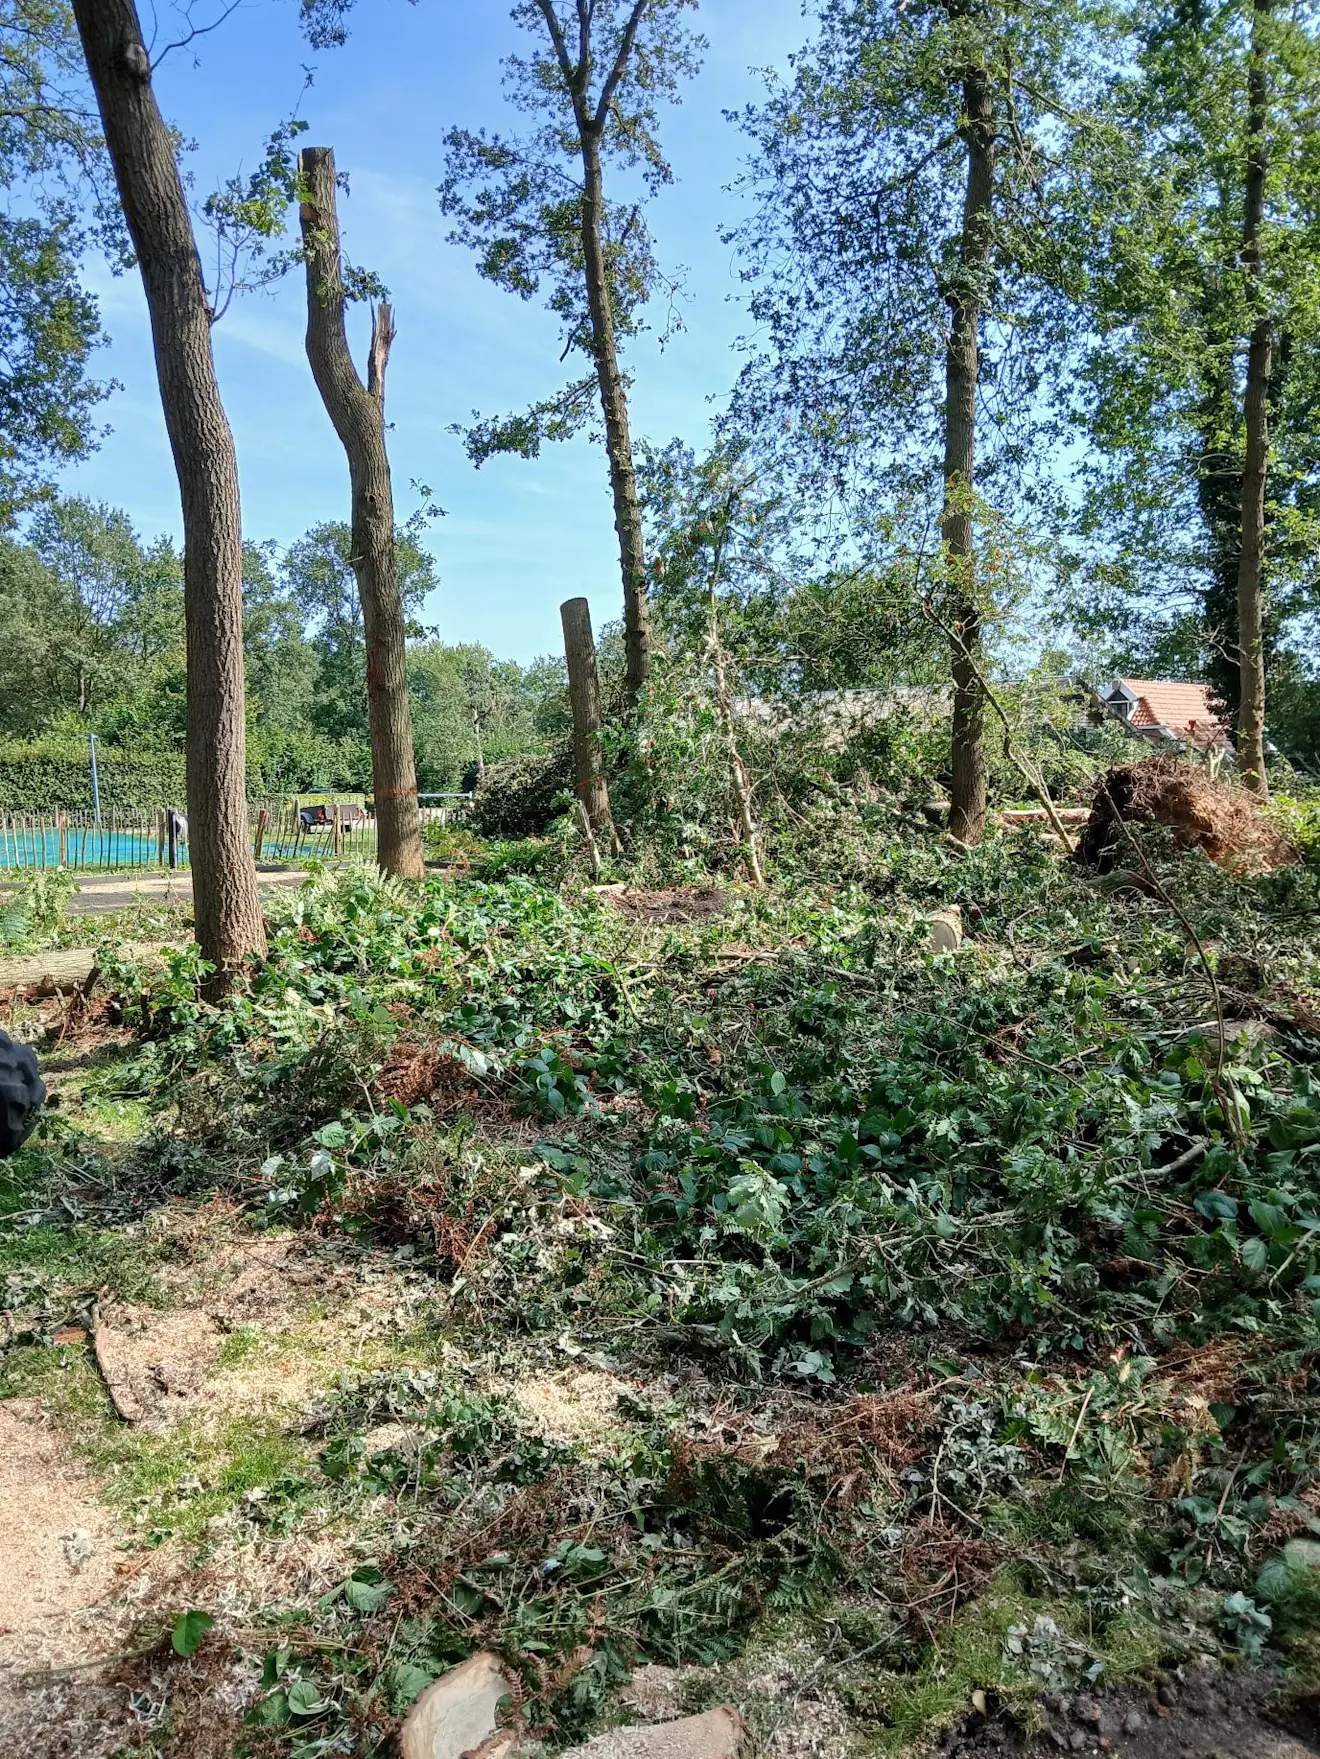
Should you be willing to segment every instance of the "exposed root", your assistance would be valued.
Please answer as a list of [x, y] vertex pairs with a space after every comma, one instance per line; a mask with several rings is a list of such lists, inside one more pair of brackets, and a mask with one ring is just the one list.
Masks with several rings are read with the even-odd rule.
[[1181, 849], [1200, 848], [1219, 866], [1232, 873], [1271, 871], [1297, 860], [1296, 852], [1282, 831], [1263, 817], [1253, 796], [1212, 779], [1206, 772], [1178, 758], [1159, 756], [1111, 769], [1097, 787], [1091, 812], [1078, 844], [1075, 859], [1105, 874], [1112, 869], [1123, 840], [1118, 822], [1160, 824], [1172, 829], [1175, 846]]

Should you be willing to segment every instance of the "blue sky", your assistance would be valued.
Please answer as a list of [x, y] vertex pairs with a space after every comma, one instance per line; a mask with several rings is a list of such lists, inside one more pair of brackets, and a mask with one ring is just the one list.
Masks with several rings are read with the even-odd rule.
[[[297, 105], [311, 127], [303, 143], [331, 145], [352, 189], [341, 210], [348, 255], [384, 278], [395, 301], [398, 330], [387, 387], [398, 514], [416, 505], [409, 482], [427, 483], [448, 515], [429, 532], [442, 583], [425, 613], [447, 641], [482, 641], [501, 656], [525, 660], [560, 646], [559, 601], [585, 591], [598, 626], [620, 614], [617, 554], [603, 452], [585, 440], [548, 448], [536, 462], [502, 457], [475, 471], [448, 427], [471, 413], [511, 412], [562, 383], [554, 320], [478, 278], [469, 252], [448, 244], [434, 191], [442, 172], [442, 135], [451, 124], [502, 129], [517, 122], [501, 96], [501, 58], [520, 41], [504, 0], [358, 0], [347, 47], [313, 56], [298, 29], [296, 0], [246, 0], [214, 33], [164, 59], [156, 83], [165, 114], [193, 144], [185, 162], [199, 197], [258, 161], [268, 132]], [[677, 434], [698, 446], [739, 365], [733, 344], [745, 329], [735, 262], [718, 229], [738, 213], [726, 186], [735, 178], [745, 142], [721, 113], [753, 99], [762, 87], [754, 68], [780, 66], [807, 34], [799, 0], [704, 0], [697, 17], [709, 44], [702, 73], [661, 125], [677, 182], [655, 202], [651, 220], [665, 267], [687, 266], [685, 328], [660, 352], [653, 335], [631, 345], [633, 431], [663, 443]], [[300, 276], [271, 292], [244, 296], [216, 328], [217, 367], [238, 450], [246, 535], [287, 544], [318, 521], [347, 517], [347, 466], [311, 382], [303, 350], [304, 294]], [[158, 403], [146, 315], [136, 274], [115, 279], [99, 267], [92, 272], [111, 342], [98, 368], [123, 384], [105, 408], [111, 431], [94, 457], [66, 473], [64, 489], [124, 507], [145, 536], [179, 529], [177, 491]], [[183, 34], [181, 13], [162, 6], [156, 15], [157, 46]], [[314, 85], [300, 97], [304, 67], [315, 63]], [[367, 319], [359, 313], [355, 344], [361, 357]]]

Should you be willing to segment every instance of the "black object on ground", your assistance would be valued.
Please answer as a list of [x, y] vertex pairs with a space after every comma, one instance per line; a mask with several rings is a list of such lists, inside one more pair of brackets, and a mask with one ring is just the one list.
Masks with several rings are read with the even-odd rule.
[[29, 1047], [16, 1043], [4, 1032], [0, 1030], [0, 1158], [11, 1155], [21, 1148], [34, 1129], [40, 1109], [46, 1097], [47, 1089], [40, 1076], [36, 1057]]

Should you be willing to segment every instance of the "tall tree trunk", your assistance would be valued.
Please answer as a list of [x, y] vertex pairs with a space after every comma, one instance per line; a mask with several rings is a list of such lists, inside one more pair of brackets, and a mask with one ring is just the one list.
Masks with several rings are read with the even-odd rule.
[[596, 653], [588, 599], [580, 597], [563, 602], [561, 613], [573, 724], [573, 739], [577, 798], [593, 853], [593, 866], [598, 865], [600, 844], [618, 848], [605, 773], [602, 740], [602, 712]]
[[731, 492], [724, 505], [707, 586], [708, 646], [711, 658], [717, 706], [723, 724], [730, 763], [730, 779], [737, 815], [738, 827], [752, 884], [760, 887], [764, 882], [751, 783], [738, 743], [735, 711], [728, 679], [727, 659], [720, 632], [718, 591], [722, 572], [725, 541], [733, 520], [736, 504], [736, 492]]
[[948, 293], [950, 325], [946, 356], [946, 396], [944, 472], [946, 499], [942, 531], [948, 580], [948, 614], [953, 636], [952, 790], [949, 828], [952, 835], [967, 844], [979, 844], [984, 834], [987, 809], [987, 775], [984, 751], [984, 702], [978, 678], [981, 650], [980, 613], [977, 601], [974, 532], [970, 500], [974, 483], [976, 412], [979, 364], [979, 326], [985, 276], [991, 248], [995, 142], [990, 81], [983, 70], [974, 66], [964, 74], [962, 92], [964, 115], [960, 131], [967, 148], [967, 174], [957, 276]]
[[424, 866], [406, 667], [406, 623], [396, 564], [393, 498], [384, 424], [385, 373], [394, 332], [390, 307], [382, 303], [374, 316], [366, 386], [360, 379], [348, 345], [332, 149], [315, 146], [299, 153], [299, 170], [304, 192], [300, 218], [306, 264], [308, 311], [306, 350], [316, 384], [348, 459], [351, 493], [352, 560], [362, 609], [379, 865], [384, 872], [407, 878], [422, 878]]
[[1240, 684], [1237, 731], [1239, 767], [1245, 787], [1264, 797], [1268, 792], [1264, 747], [1265, 684], [1262, 587], [1269, 441], [1268, 400], [1273, 358], [1273, 324], [1266, 307], [1261, 271], [1261, 244], [1268, 151], [1267, 141], [1268, 95], [1265, 34], [1268, 28], [1271, 0], [1253, 0], [1253, 23], [1248, 82], [1249, 102], [1242, 264], [1255, 320], [1249, 342], [1244, 408], [1246, 445], [1242, 485], [1241, 534], [1237, 589]]
[[187, 790], [197, 942], [204, 958], [216, 968], [211, 992], [223, 992], [246, 955], [264, 953], [266, 943], [246, 814], [241, 517], [235, 454], [215, 375], [210, 333], [212, 317], [172, 136], [155, 101], [149, 60], [133, 0], [75, 0], [75, 16], [149, 310], [162, 404], [181, 494], [184, 541], [184, 601], [187, 659]]
[[1197, 407], [1197, 426], [1202, 438], [1196, 472], [1198, 505], [1205, 532], [1207, 580], [1201, 598], [1202, 619], [1210, 639], [1204, 673], [1223, 707], [1226, 724], [1235, 717], [1239, 696], [1237, 584], [1241, 544], [1242, 453], [1238, 396], [1229, 350], [1215, 338]]
[[628, 704], [635, 707], [649, 675], [651, 640], [649, 605], [646, 584], [642, 517], [632, 453], [625, 383], [619, 367], [603, 240], [604, 204], [599, 135], [591, 124], [580, 126], [581, 152], [584, 173], [581, 224], [588, 301], [606, 441], [624, 593], [625, 681]]

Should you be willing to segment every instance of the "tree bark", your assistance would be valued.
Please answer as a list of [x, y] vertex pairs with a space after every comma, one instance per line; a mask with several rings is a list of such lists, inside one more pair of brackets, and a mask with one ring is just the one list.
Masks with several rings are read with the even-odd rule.
[[1263, 615], [1263, 571], [1269, 441], [1268, 401], [1273, 359], [1273, 324], [1264, 302], [1261, 268], [1261, 237], [1267, 169], [1268, 92], [1265, 37], [1272, 0], [1253, 0], [1253, 24], [1248, 81], [1249, 102], [1242, 256], [1249, 301], [1255, 317], [1249, 343], [1244, 408], [1246, 443], [1242, 484], [1241, 531], [1237, 591], [1240, 690], [1236, 733], [1240, 773], [1246, 787], [1262, 797], [1268, 794], [1264, 747], [1265, 681]]
[[948, 292], [950, 327], [946, 352], [945, 509], [942, 531], [946, 561], [949, 623], [955, 637], [952, 647], [953, 702], [951, 748], [952, 774], [949, 832], [962, 843], [977, 845], [984, 835], [987, 811], [987, 773], [984, 752], [984, 700], [978, 677], [981, 652], [981, 617], [977, 601], [974, 532], [970, 499], [974, 484], [976, 413], [979, 365], [979, 328], [984, 279], [990, 256], [995, 162], [995, 141], [991, 87], [983, 68], [971, 67], [965, 72], [962, 84], [963, 119], [960, 132], [967, 148], [967, 173], [957, 275]]
[[708, 637], [718, 710], [723, 724], [730, 762], [730, 781], [738, 816], [737, 823], [752, 883], [759, 887], [764, 881], [750, 779], [738, 744], [735, 712], [728, 680], [727, 661], [720, 632], [718, 590], [722, 571], [725, 539], [734, 515], [737, 497], [732, 492], [724, 505], [707, 588]]
[[204, 958], [216, 969], [208, 990], [222, 994], [247, 955], [264, 953], [266, 941], [247, 826], [246, 800], [241, 522], [235, 449], [215, 377], [211, 340], [211, 313], [174, 143], [154, 97], [150, 63], [133, 0], [75, 0], [75, 16], [149, 310], [161, 401], [180, 488], [184, 537], [184, 599], [187, 665], [187, 787], [197, 940]]
[[424, 864], [406, 669], [406, 619], [397, 575], [393, 499], [384, 423], [384, 380], [394, 330], [390, 306], [381, 304], [374, 315], [366, 386], [360, 379], [348, 345], [333, 150], [315, 146], [299, 153], [299, 171], [303, 186], [300, 218], [306, 265], [308, 313], [306, 348], [315, 383], [347, 456], [351, 491], [352, 560], [362, 609], [379, 865], [384, 872], [406, 878], [423, 877]]
[[583, 171], [581, 231], [594, 353], [604, 425], [624, 595], [625, 654], [625, 683], [628, 705], [635, 708], [649, 676], [651, 643], [650, 617], [646, 583], [642, 517], [632, 453], [626, 391], [619, 364], [603, 242], [604, 205], [599, 134], [593, 124], [579, 125]]
[[589, 842], [617, 849], [617, 837], [612, 818], [601, 738], [602, 712], [596, 653], [588, 599], [581, 597], [563, 602], [561, 612], [572, 714], [577, 799], [589, 834]]

